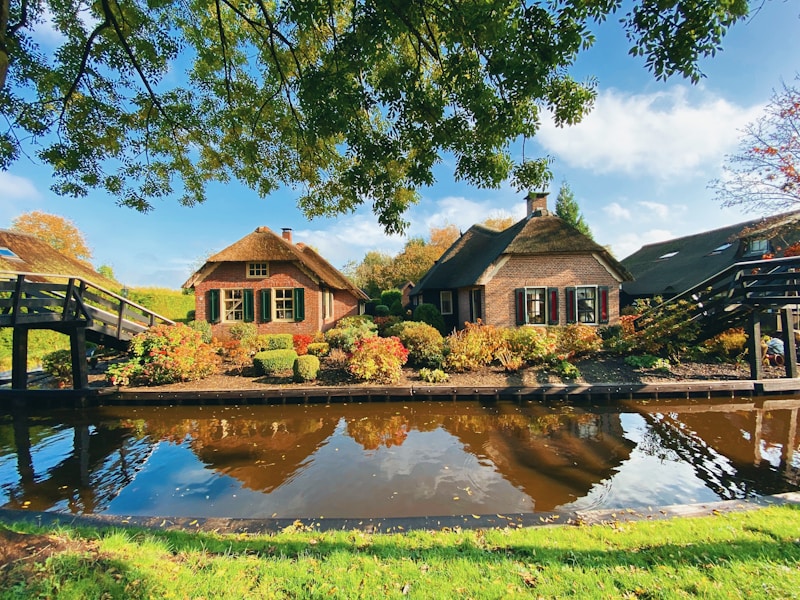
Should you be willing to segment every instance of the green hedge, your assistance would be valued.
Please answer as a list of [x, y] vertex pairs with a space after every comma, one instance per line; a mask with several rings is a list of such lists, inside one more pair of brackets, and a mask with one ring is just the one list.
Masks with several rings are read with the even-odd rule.
[[259, 351], [278, 350], [293, 350], [294, 348], [293, 335], [288, 333], [286, 334], [260, 334], [255, 337], [255, 346]]
[[292, 370], [295, 362], [298, 357], [297, 353], [292, 349], [278, 349], [276, 350], [265, 350], [257, 353], [253, 358], [254, 367], [259, 375], [271, 375], [283, 371]]
[[316, 356], [310, 354], [306, 355], [298, 356], [293, 365], [293, 379], [297, 382], [308, 382], [316, 379], [320, 368], [320, 361]]

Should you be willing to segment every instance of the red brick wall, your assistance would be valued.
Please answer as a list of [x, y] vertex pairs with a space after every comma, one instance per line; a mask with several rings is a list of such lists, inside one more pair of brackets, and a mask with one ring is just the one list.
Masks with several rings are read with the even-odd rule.
[[[351, 294], [345, 291], [334, 290], [334, 311], [333, 318], [322, 320], [322, 294], [319, 285], [294, 264], [287, 262], [269, 262], [269, 277], [248, 279], [246, 275], [246, 262], [222, 263], [203, 281], [195, 286], [196, 320], [207, 320], [207, 292], [212, 289], [249, 288], [254, 290], [256, 324], [260, 333], [284, 333], [312, 335], [317, 332], [326, 330], [333, 326], [334, 322], [342, 317], [358, 313], [358, 300]], [[260, 322], [261, 308], [259, 290], [267, 288], [297, 288], [304, 287], [305, 319], [300, 322]], [[219, 323], [212, 325], [213, 335], [221, 339], [228, 337], [227, 330], [231, 327], [232, 323]]]
[[608, 286], [609, 290], [608, 304], [610, 325], [617, 323], [619, 316], [619, 282], [591, 255], [550, 255], [546, 256], [517, 256], [509, 258], [485, 287], [484, 310], [484, 321], [495, 326], [516, 327], [514, 289], [524, 287], [557, 287], [559, 291], [559, 317], [561, 326], [566, 324], [566, 296], [564, 288], [569, 286], [584, 285]]

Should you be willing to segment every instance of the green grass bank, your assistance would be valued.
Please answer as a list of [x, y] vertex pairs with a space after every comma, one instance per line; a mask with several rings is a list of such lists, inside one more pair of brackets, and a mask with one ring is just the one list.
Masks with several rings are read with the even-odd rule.
[[633, 599], [678, 598], [796, 598], [800, 596], [800, 511], [792, 505], [701, 517], [595, 525], [478, 530], [413, 531], [401, 534], [372, 534], [359, 531], [320, 532], [294, 525], [275, 535], [247, 535], [170, 532], [132, 529], [42, 528], [18, 523], [0, 534], [29, 550], [24, 559], [7, 562], [0, 570], [0, 599], [52, 598], [347, 598], [610, 598]]

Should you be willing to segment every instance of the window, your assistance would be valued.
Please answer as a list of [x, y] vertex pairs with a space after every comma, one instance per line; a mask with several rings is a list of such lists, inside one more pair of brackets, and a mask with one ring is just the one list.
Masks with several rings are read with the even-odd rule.
[[724, 251], [731, 247], [732, 243], [726, 243], [719, 246], [710, 252], [709, 255], [716, 255], [720, 254]]
[[749, 242], [747, 254], [749, 257], [754, 255], [761, 256], [770, 252], [768, 239], [754, 239]]
[[223, 306], [222, 308], [223, 322], [236, 322], [244, 320], [243, 289], [227, 289], [223, 291], [222, 298]]
[[452, 315], [453, 313], [452, 291], [440, 291], [440, 311], [442, 315]]
[[247, 264], [247, 278], [265, 278], [269, 276], [268, 262], [252, 262]]
[[6, 247], [0, 247], [0, 257], [4, 258], [8, 258], [20, 260], [19, 258], [13, 251]]
[[328, 319], [333, 318], [334, 314], [334, 294], [329, 290], [323, 290], [322, 294], [323, 314], [323, 318]]
[[470, 295], [470, 302], [471, 322], [477, 322], [478, 320], [483, 318], [481, 289], [472, 289]]
[[530, 287], [516, 290], [516, 299], [517, 325], [554, 325], [559, 323], [558, 308], [558, 288]]
[[577, 319], [579, 323], [593, 324], [597, 322], [597, 287], [576, 287], [577, 314]]
[[609, 323], [609, 288], [605, 286], [578, 286], [566, 288], [566, 297], [567, 323], [600, 324]]
[[678, 251], [672, 251], [664, 254], [659, 257], [659, 260], [665, 260], [671, 258], [675, 256], [680, 252]]
[[294, 321], [294, 296], [293, 289], [289, 288], [277, 288], [273, 290], [275, 320], [280, 321]]

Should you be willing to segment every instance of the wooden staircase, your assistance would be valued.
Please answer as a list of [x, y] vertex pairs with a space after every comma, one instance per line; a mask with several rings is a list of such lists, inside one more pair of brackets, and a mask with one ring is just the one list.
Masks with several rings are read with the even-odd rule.
[[73, 372], [73, 386], [77, 389], [88, 387], [88, 376], [86, 362], [86, 341], [123, 350], [134, 336], [157, 324], [174, 324], [174, 322], [113, 292], [79, 277], [38, 273], [0, 272], [0, 327], [13, 327], [12, 370], [12, 389], [23, 389], [27, 388], [27, 342], [29, 329], [50, 329], [70, 335]]
[[686, 307], [688, 321], [696, 323], [699, 327], [698, 341], [704, 341], [732, 327], [744, 327], [748, 334], [752, 379], [761, 379], [762, 352], [760, 347], [761, 331], [761, 318], [764, 313], [773, 312], [780, 314], [786, 361], [787, 377], [798, 377], [794, 333], [794, 314], [800, 306], [800, 257], [785, 258], [738, 262], [697, 285], [644, 312], [634, 323], [637, 330], [643, 329], [668, 314], [671, 309], [681, 303]]

